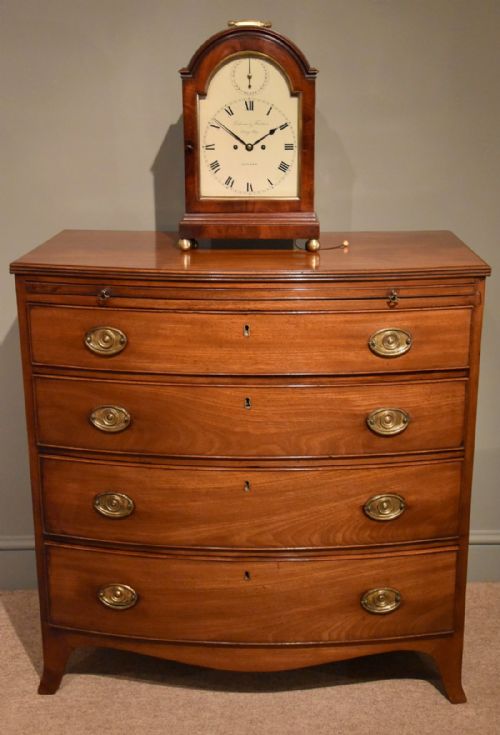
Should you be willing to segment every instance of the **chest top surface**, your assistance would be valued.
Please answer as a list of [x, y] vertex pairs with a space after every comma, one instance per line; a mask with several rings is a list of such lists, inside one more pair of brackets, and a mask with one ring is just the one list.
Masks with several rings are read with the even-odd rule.
[[[346, 281], [401, 277], [415, 278], [436, 277], [482, 277], [490, 274], [489, 266], [452, 233], [447, 231], [394, 232], [334, 232], [322, 234], [323, 250], [318, 254], [297, 249], [275, 250], [228, 248], [219, 249], [203, 248], [187, 253], [180, 253], [176, 246], [177, 234], [152, 231], [65, 230], [12, 263], [11, 273], [30, 275], [137, 278], [147, 280], [223, 281]], [[338, 247], [346, 238], [349, 242], [349, 248]]]

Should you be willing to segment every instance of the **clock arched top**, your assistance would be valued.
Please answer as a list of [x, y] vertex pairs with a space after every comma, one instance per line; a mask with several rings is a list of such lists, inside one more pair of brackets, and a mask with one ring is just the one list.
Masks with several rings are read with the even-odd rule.
[[183, 81], [194, 80], [197, 93], [202, 95], [206, 93], [209, 82], [215, 70], [232, 57], [241, 54], [254, 52], [262, 54], [271, 58], [282, 68], [288, 78], [292, 92], [302, 91], [309, 81], [314, 83], [318, 70], [310, 66], [305, 56], [295, 44], [285, 37], [267, 28], [256, 27], [230, 28], [216, 34], [207, 40], [193, 55], [187, 67], [179, 70]]

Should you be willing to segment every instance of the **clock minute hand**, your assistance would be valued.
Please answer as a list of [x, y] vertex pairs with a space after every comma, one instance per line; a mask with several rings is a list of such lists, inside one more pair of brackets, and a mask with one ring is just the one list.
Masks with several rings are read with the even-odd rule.
[[255, 141], [252, 145], [255, 146], [267, 137], [274, 134], [279, 128], [279, 126], [278, 126], [273, 129], [271, 129], [264, 135]]
[[248, 144], [244, 141], [236, 134], [228, 128], [222, 123], [218, 120], [214, 118], [214, 122], [218, 125], [238, 141], [249, 150], [253, 149], [253, 145]]

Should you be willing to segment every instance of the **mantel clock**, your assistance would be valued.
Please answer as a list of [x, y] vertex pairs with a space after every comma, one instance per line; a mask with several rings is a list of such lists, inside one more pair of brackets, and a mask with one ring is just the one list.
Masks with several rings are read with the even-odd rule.
[[228, 29], [211, 37], [196, 52], [187, 67], [182, 70], [185, 165], [185, 192], [186, 212], [179, 225], [179, 248], [188, 249], [196, 243], [196, 238], [239, 239], [305, 239], [308, 250], [319, 249], [319, 224], [314, 208], [315, 69], [311, 68], [301, 51], [290, 41], [270, 28], [270, 24], [254, 21], [231, 21]]

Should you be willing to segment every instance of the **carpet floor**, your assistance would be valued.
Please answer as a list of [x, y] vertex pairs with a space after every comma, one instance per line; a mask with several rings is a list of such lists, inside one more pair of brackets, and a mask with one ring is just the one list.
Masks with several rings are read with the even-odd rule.
[[71, 658], [59, 692], [53, 696], [37, 696], [36, 691], [41, 668], [41, 652], [36, 591], [0, 592], [0, 734], [5, 735], [88, 735], [93, 732], [114, 735], [348, 735], [464, 735], [500, 735], [500, 583], [470, 583], [467, 594], [467, 618], [463, 678], [468, 704], [452, 705], [441, 694], [440, 685], [430, 661], [413, 653], [387, 654], [306, 669], [268, 674], [229, 673], [188, 666], [126, 652], [92, 649], [76, 651]]

